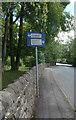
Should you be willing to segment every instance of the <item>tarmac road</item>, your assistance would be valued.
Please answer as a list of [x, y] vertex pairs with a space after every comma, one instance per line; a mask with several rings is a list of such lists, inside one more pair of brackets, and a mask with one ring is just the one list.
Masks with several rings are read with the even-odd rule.
[[66, 65], [63, 64], [63, 67], [62, 65], [60, 66], [56, 66], [52, 67], [52, 70], [54, 78], [60, 87], [61, 89], [64, 93], [71, 105], [74, 110], [74, 67], [70, 67]]

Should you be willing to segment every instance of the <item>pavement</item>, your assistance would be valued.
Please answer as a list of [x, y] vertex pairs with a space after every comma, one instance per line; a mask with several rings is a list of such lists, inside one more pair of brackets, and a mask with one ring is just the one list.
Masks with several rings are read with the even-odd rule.
[[37, 102], [36, 108], [37, 106], [37, 108], [35, 112], [35, 118], [74, 118], [74, 112], [68, 101], [65, 97], [60, 89], [57, 84], [55, 80], [54, 79], [51, 68], [45, 68], [41, 77], [39, 81], [40, 92], [40, 96]]

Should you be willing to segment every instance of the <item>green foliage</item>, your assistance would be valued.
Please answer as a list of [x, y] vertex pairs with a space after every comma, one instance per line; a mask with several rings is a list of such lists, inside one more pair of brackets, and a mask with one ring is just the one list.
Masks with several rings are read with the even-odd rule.
[[[65, 25], [67, 22], [67, 27], [70, 27], [68, 26], [70, 23], [71, 19], [69, 14], [65, 12], [65, 14], [63, 11], [67, 4], [69, 4], [70, 3], [56, 2], [28, 2], [24, 3], [24, 4], [21, 2], [14, 3], [16, 2], [11, 3], [7, 2], [6, 3], [2, 3], [3, 12], [4, 14], [2, 20], [3, 29], [2, 33], [3, 31], [2, 37], [4, 34], [4, 30], [5, 18], [9, 12], [11, 6], [13, 9], [13, 16], [14, 20], [13, 23], [17, 18], [17, 23], [16, 21], [13, 25], [13, 29], [14, 49], [14, 58], [16, 57], [17, 53], [18, 46], [19, 34], [19, 27], [21, 12], [20, 14], [21, 8], [22, 3], [24, 6], [24, 9], [22, 13], [23, 19], [23, 32], [22, 41], [20, 58], [20, 65], [22, 66], [26, 65], [24, 61], [25, 57], [28, 56], [33, 56], [33, 57], [29, 62], [29, 66], [31, 66], [35, 65], [35, 48], [33, 47], [27, 47], [27, 32], [31, 30], [32, 32], [34, 31], [41, 32], [45, 32], [46, 42], [46, 47], [40, 47], [39, 50], [39, 63], [44, 62], [45, 60], [45, 56], [49, 55], [49, 58], [46, 57], [47, 61], [55, 61], [60, 54], [59, 53], [58, 48], [58, 44], [59, 43], [55, 42], [54, 37], [56, 37], [60, 29], [60, 28], [65, 31], [66, 29]], [[10, 32], [8, 29], [7, 51], [6, 58], [7, 58], [5, 63], [8, 65], [10, 65], [10, 59], [9, 61], [8, 56], [10, 56]], [[68, 20], [65, 18], [69, 18], [70, 20], [68, 24]], [[10, 21], [8, 25], [10, 29]], [[18, 17], [19, 15], [19, 19]]]
[[11, 61], [10, 56], [8, 56], [5, 61], [5, 65], [10, 66], [11, 65]]
[[23, 59], [20, 58], [20, 65], [18, 66], [23, 66], [24, 64]]
[[53, 39], [52, 43], [51, 40], [47, 46], [46, 45], [45, 52], [45, 61], [48, 62], [52, 63], [56, 62], [56, 60], [59, 56], [59, 45], [58, 41], [56, 41]]
[[71, 37], [71, 41], [67, 42], [65, 43], [67, 44], [59, 44], [58, 47], [59, 52], [58, 50], [59, 57], [57, 54], [58, 59], [61, 59], [61, 61], [65, 61], [63, 60], [66, 59], [67, 63], [71, 64], [75, 66], [76, 66], [76, 46], [75, 41], [76, 39], [72, 39]]
[[[51, 3], [47, 3], [48, 8], [47, 19], [46, 26], [47, 24], [47, 28], [46, 31], [47, 29], [46, 33], [47, 31], [46, 38], [46, 39], [49, 39], [50, 41], [50, 39], [55, 37], [57, 34], [61, 25], [61, 23], [60, 25], [62, 15], [63, 9], [64, 8], [60, 7], [60, 3], [54, 2], [56, 3], [52, 2], [53, 3], [49, 2]], [[47, 40], [47, 41], [48, 41], [49, 40]]]
[[34, 57], [29, 61], [29, 66], [32, 67], [36, 65], [36, 61]]
[[7, 65], [5, 65], [4, 68], [5, 71], [11, 70], [11, 66]]
[[38, 63], [45, 63], [45, 56], [43, 52], [41, 51], [39, 51], [38, 56]]
[[21, 66], [20, 65], [18, 70], [22, 72], [23, 71], [24, 72], [28, 71], [31, 67], [25, 67], [25, 65]]
[[76, 66], [76, 38], [72, 39], [71, 43], [69, 45], [69, 60], [68, 61], [74, 65], [72, 66]]
[[35, 66], [36, 62], [35, 57], [31, 56], [27, 56], [26, 60], [25, 58], [25, 63], [26, 67], [31, 67]]

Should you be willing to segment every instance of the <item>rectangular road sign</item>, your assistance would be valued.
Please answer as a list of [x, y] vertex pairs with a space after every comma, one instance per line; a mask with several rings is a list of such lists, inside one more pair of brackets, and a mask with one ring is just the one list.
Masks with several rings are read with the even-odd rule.
[[44, 33], [42, 34], [39, 32], [27, 32], [27, 46], [45, 46], [45, 34]]

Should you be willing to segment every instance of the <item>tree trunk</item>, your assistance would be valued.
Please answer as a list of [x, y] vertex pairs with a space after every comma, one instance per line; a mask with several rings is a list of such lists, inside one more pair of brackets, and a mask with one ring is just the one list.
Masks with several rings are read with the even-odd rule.
[[12, 4], [11, 2], [10, 15], [10, 49], [11, 55], [10, 53], [11, 57], [11, 70], [15, 69], [14, 68], [14, 54], [13, 45], [14, 47], [13, 40], [13, 11]]
[[8, 29], [8, 15], [9, 17], [8, 13], [5, 20], [5, 29], [4, 38], [2, 44], [2, 66], [4, 69], [4, 61], [6, 54], [6, 47], [7, 41]]
[[17, 69], [18, 71], [19, 65], [20, 56], [21, 50], [22, 39], [23, 29], [23, 15], [24, 5], [22, 3], [21, 9], [20, 20], [19, 33], [19, 37], [18, 46], [16, 59], [15, 69]]

